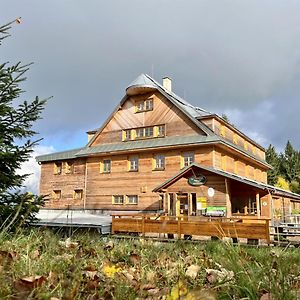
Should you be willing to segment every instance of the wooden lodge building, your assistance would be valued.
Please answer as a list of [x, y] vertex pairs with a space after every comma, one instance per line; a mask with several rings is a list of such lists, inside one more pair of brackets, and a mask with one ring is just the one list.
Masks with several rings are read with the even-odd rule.
[[43, 155], [36, 158], [41, 165], [40, 194], [50, 195], [46, 205], [47, 209], [84, 209], [109, 214], [113, 212], [163, 212], [173, 216], [186, 215], [210, 215], [272, 217], [276, 208], [288, 215], [293, 208], [300, 208], [300, 195], [271, 186], [267, 184], [267, 170], [272, 167], [265, 161], [265, 149], [219, 116], [193, 106], [172, 92], [170, 78], [164, 78], [162, 86], [148, 75], [142, 74], [128, 86], [124, 97], [101, 127], [88, 132], [88, 144], [83, 148]]

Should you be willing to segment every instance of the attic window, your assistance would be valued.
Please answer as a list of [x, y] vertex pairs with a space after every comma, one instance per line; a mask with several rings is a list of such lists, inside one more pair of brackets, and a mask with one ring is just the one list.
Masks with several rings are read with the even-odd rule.
[[151, 98], [141, 101], [136, 102], [135, 107], [135, 112], [137, 113], [142, 112], [149, 111], [153, 110], [153, 100], [154, 99]]

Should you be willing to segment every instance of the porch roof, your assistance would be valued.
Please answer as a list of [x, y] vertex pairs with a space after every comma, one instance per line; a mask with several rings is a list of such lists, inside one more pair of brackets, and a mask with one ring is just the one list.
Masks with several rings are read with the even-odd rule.
[[178, 180], [186, 175], [190, 170], [195, 169], [200, 169], [208, 171], [213, 173], [230, 179], [253, 187], [265, 191], [267, 191], [277, 196], [281, 196], [294, 199], [300, 201], [300, 195], [289, 191], [285, 190], [260, 182], [228, 172], [210, 167], [197, 164], [198, 163], [192, 163], [191, 165], [184, 168], [172, 177], [155, 188], [152, 192], [158, 192], [166, 188]]

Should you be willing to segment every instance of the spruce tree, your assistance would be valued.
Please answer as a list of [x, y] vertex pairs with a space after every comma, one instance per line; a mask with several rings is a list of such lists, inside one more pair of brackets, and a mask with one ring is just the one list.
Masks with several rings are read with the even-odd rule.
[[281, 154], [280, 165], [280, 172], [285, 179], [289, 182], [295, 181], [299, 181], [300, 179], [300, 159], [299, 152], [295, 150], [290, 141], [288, 141], [285, 148], [284, 153]]
[[[21, 101], [19, 99], [23, 92], [20, 86], [26, 79], [25, 74], [28, 70], [29, 65], [23, 65], [19, 63], [12, 65], [3, 62], [0, 66], [0, 228], [14, 228], [19, 225], [27, 224], [35, 220], [35, 215], [38, 211], [39, 207], [43, 204], [44, 198], [27, 192], [22, 192], [24, 181], [28, 175], [17, 175], [22, 163], [28, 160], [32, 152], [32, 148], [38, 143], [29, 139], [36, 134], [32, 127], [35, 121], [38, 120], [47, 100], [41, 100], [37, 97], [31, 102], [24, 101], [20, 104], [16, 103]], [[19, 22], [19, 18], [13, 22], [0, 26], [0, 45], [2, 45], [4, 39], [8, 37], [10, 28], [14, 22]]]
[[274, 168], [270, 170], [268, 170], [267, 175], [267, 179], [269, 184], [274, 185], [277, 183], [278, 178], [280, 174], [279, 165], [280, 165], [279, 160], [279, 156], [276, 151], [274, 146], [270, 144], [266, 152], [266, 161]]

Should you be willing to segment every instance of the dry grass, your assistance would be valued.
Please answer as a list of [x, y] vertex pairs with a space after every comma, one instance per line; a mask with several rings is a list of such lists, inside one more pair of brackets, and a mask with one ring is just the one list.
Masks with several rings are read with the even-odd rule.
[[71, 240], [67, 240], [61, 232], [56, 233], [47, 229], [33, 229], [10, 235], [1, 234], [0, 241], [0, 299], [52, 299], [130, 299], [281, 299], [300, 299], [300, 255], [298, 249], [269, 248], [251, 248], [226, 244], [219, 242], [209, 242], [205, 244], [184, 242], [162, 243], [146, 240], [123, 240], [107, 238], [103, 239], [97, 234], [92, 232], [78, 232], [73, 234]]

